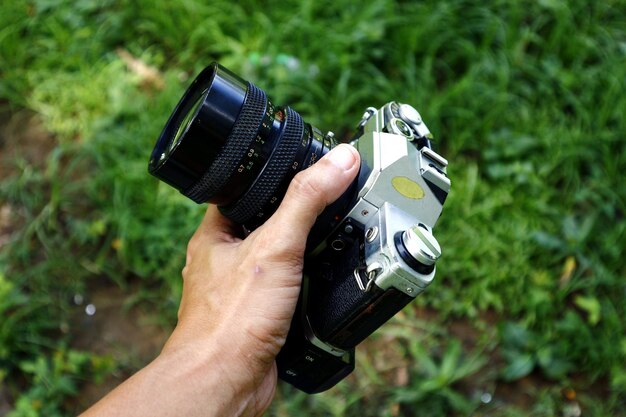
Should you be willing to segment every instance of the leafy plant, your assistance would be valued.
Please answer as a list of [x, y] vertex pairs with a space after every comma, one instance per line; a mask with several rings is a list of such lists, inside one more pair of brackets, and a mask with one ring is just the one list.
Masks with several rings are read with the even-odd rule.
[[557, 380], [562, 379], [574, 368], [574, 363], [567, 358], [568, 346], [565, 341], [546, 340], [546, 336], [532, 332], [520, 325], [512, 322], [507, 322], [502, 327], [501, 333], [502, 341], [502, 354], [507, 363], [501, 374], [502, 378], [509, 381], [521, 378], [531, 373], [535, 368], [539, 368], [547, 377]]
[[477, 372], [486, 364], [486, 358], [476, 353], [469, 355], [464, 354], [460, 342], [456, 340], [450, 340], [439, 355], [435, 352], [430, 352], [423, 348], [420, 343], [409, 342], [409, 351], [412, 357], [420, 359], [415, 362], [414, 374], [409, 378], [410, 383], [405, 387], [395, 389], [392, 395], [400, 404], [406, 404], [415, 409], [426, 409], [430, 415], [438, 415], [453, 412], [465, 414], [470, 412], [477, 406], [476, 402], [462, 394], [455, 388], [455, 384]]
[[19, 395], [16, 401], [14, 410], [9, 413], [7, 417], [27, 417], [44, 415], [56, 417], [66, 415], [61, 410], [65, 408], [64, 403], [67, 399], [77, 394], [80, 380], [88, 379], [96, 383], [102, 380], [103, 376], [111, 372], [115, 367], [110, 357], [95, 356], [88, 352], [81, 352], [73, 350], [68, 350], [62, 349], [54, 352], [51, 358], [40, 356], [33, 360], [25, 361], [20, 364], [20, 369], [26, 374], [32, 376], [34, 384], [29, 390]]
[[[404, 313], [403, 328], [388, 345], [389, 360], [369, 351], [378, 341], [367, 342], [355, 376], [328, 393], [310, 398], [282, 386], [271, 415], [389, 415], [411, 414], [415, 405], [423, 415], [470, 414], [478, 402], [464, 389], [476, 371], [489, 382], [502, 377], [513, 387], [529, 372], [553, 385], [575, 384], [586, 415], [619, 414], [626, 404], [624, 266], [626, 191], [621, 180], [626, 169], [624, 95], [625, 2], [495, 1], [487, 5], [457, 0], [415, 2], [379, 0], [362, 4], [345, 0], [287, 1], [278, 6], [251, 1], [94, 1], [36, 0], [4, 2], [0, 19], [0, 114], [8, 129], [0, 143], [3, 160], [0, 208], [9, 207], [10, 219], [0, 219], [0, 376], [7, 387], [20, 413], [60, 414], [99, 356], [72, 350], [73, 335], [67, 333], [73, 295], [100, 284], [120, 286], [164, 323], [174, 323], [186, 243], [204, 210], [146, 175], [147, 156], [171, 109], [193, 75], [215, 59], [267, 91], [275, 103], [292, 105], [310, 123], [348, 138], [365, 107], [395, 100], [416, 105], [436, 138], [436, 149], [449, 160], [452, 189], [436, 232], [444, 251], [434, 283]], [[560, 393], [541, 387], [533, 395], [534, 409], [503, 404], [499, 415], [560, 414]], [[35, 113], [54, 148], [22, 146], [17, 113]], [[455, 342], [448, 331], [459, 323], [480, 332], [499, 327], [488, 351]], [[407, 384], [389, 383], [389, 372], [406, 368]], [[610, 393], [594, 391], [587, 384], [610, 386]], [[505, 363], [483, 358], [500, 354]], [[151, 78], [136, 67], [150, 68]]]

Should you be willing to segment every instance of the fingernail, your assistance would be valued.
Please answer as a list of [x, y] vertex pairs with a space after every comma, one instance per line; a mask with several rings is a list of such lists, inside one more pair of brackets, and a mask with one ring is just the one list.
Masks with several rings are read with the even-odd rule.
[[350, 145], [339, 145], [327, 154], [327, 158], [336, 166], [340, 168], [345, 171], [353, 167], [356, 159], [354, 152], [350, 149]]

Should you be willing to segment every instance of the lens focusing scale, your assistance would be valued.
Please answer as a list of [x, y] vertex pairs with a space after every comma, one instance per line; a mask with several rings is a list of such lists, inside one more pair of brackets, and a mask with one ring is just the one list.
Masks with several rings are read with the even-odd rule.
[[250, 221], [254, 216], [264, 218], [272, 214], [261, 211], [273, 197], [274, 201], [279, 201], [283, 198], [276, 193], [281, 185], [286, 182], [286, 176], [294, 162], [298, 149], [302, 144], [302, 137], [304, 130], [304, 124], [299, 114], [287, 107], [283, 133], [272, 154], [263, 170], [256, 180], [242, 198], [233, 205], [220, 208], [223, 214], [238, 223], [244, 224]]

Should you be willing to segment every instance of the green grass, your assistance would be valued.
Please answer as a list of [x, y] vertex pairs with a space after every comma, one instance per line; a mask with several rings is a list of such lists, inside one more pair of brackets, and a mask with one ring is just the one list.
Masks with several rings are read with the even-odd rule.
[[[12, 207], [14, 231], [0, 255], [0, 378], [13, 400], [14, 416], [45, 414], [64, 415], [74, 412], [70, 405], [88, 375], [104, 376], [114, 369], [110, 356], [72, 349], [73, 334], [61, 331], [71, 321], [72, 295], [103, 279], [125, 288], [139, 282], [139, 294], [129, 292], [129, 298], [143, 300], [162, 323], [174, 324], [186, 241], [200, 220], [202, 210], [146, 174], [147, 160], [154, 141], [191, 76], [215, 59], [267, 91], [275, 103], [292, 105], [309, 122], [347, 138], [366, 107], [394, 100], [415, 104], [437, 138], [436, 148], [449, 160], [453, 188], [436, 232], [444, 253], [435, 283], [359, 351], [356, 374], [326, 394], [310, 397], [282, 385], [269, 415], [393, 416], [398, 415], [558, 415], [569, 405], [562, 390], [573, 388], [584, 415], [623, 415], [626, 404], [626, 267], [621, 254], [626, 248], [626, 93], [626, 1], [494, 1], [482, 4], [466, 1], [318, 1], [256, 2], [252, 1], [6, 1], [0, 14], [0, 101], [3, 113], [15, 115], [25, 110], [36, 113], [57, 144], [42, 168], [18, 156], [0, 186], [0, 203]], [[118, 52], [120, 48], [161, 71], [163, 89], [130, 70]], [[481, 405], [481, 393], [493, 394], [493, 402]]]

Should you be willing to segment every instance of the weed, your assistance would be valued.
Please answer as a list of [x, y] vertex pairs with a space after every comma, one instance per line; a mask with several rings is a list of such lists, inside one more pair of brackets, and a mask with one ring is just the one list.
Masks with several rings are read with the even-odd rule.
[[[532, 375], [546, 382], [531, 393], [533, 406], [508, 403], [508, 398], [494, 398], [495, 415], [555, 415], [575, 403], [588, 415], [619, 414], [626, 403], [625, 293], [626, 191], [621, 181], [626, 168], [625, 9], [624, 1], [494, 1], [484, 5], [458, 0], [414, 2], [379, 0], [362, 4], [343, 0], [282, 2], [280, 7], [252, 1], [63, 1], [7, 1], [0, 16], [0, 96], [3, 113], [26, 109], [36, 113], [58, 144], [41, 167], [17, 156], [0, 186], [0, 200], [12, 213], [10, 232], [0, 255], [0, 374], [10, 385], [16, 415], [65, 413], [65, 400], [74, 396], [98, 355], [72, 350], [72, 332], [66, 333], [72, 295], [81, 292], [98, 277], [125, 288], [137, 282], [141, 289], [128, 297], [150, 305], [163, 322], [174, 323], [186, 243], [204, 210], [148, 176], [145, 168], [154, 140], [190, 77], [215, 59], [265, 89], [276, 103], [292, 105], [310, 123], [348, 138], [365, 107], [395, 100], [415, 104], [437, 138], [435, 145], [449, 161], [453, 188], [436, 234], [444, 250], [435, 283], [380, 337], [395, 336], [387, 351], [364, 355], [354, 376], [324, 395], [308, 397], [282, 385], [270, 415], [399, 415], [467, 415], [481, 405], [467, 388], [477, 373], [489, 384], [517, 384]], [[494, 336], [473, 349], [446, 330], [459, 321]], [[158, 71], [154, 83], [132, 68], [133, 59]], [[576, 400], [563, 399], [560, 389], [566, 386], [578, 387]], [[427, 311], [432, 320], [413, 320]], [[606, 384], [607, 392], [589, 387]]]

